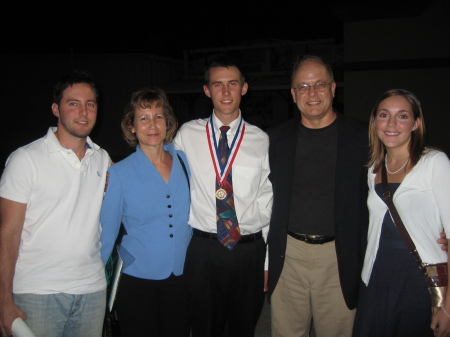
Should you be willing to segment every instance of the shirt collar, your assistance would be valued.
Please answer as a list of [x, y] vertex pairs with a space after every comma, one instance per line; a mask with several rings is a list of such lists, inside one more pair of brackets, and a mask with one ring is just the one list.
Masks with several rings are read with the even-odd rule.
[[[233, 136], [236, 132], [239, 126], [242, 117], [241, 112], [239, 109], [239, 114], [238, 118], [237, 118], [229, 124], [230, 128], [227, 132], [228, 135]], [[220, 134], [220, 127], [224, 125], [217, 117], [213, 111], [212, 115], [212, 119], [214, 127], [214, 130], [215, 134]]]
[[[169, 144], [164, 144], [164, 150], [168, 152], [173, 156], [176, 154], [175, 148], [173, 144], [174, 143], [167, 143]], [[140, 146], [141, 145], [136, 145], [136, 151], [140, 153], [145, 156], [145, 155], [142, 150]]]
[[[56, 130], [57, 132], [57, 127], [50, 127], [45, 137], [44, 138], [50, 152], [58, 152], [66, 150], [60, 143], [55, 134]], [[95, 151], [99, 149], [99, 146], [92, 142], [92, 141], [88, 136], [86, 140], [86, 145], [87, 149]]]

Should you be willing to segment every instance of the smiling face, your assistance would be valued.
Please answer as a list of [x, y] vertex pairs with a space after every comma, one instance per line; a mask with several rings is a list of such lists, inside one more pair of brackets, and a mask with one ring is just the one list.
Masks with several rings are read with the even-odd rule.
[[239, 109], [242, 96], [246, 94], [248, 87], [247, 83], [242, 83], [241, 74], [237, 67], [231, 66], [229, 67], [215, 67], [210, 70], [210, 80], [208, 85], [204, 85], [204, 91], [207, 96], [211, 98], [214, 108], [214, 112], [220, 121], [226, 125], [227, 125], [239, 116]]
[[97, 103], [95, 94], [91, 86], [86, 83], [78, 83], [66, 88], [60, 101], [59, 104], [53, 103], [52, 106], [52, 111], [55, 116], [58, 117], [58, 127], [57, 131], [60, 137], [85, 138], [89, 135], [95, 124], [97, 115]]
[[412, 131], [416, 129], [420, 125], [421, 121], [420, 118], [414, 119], [414, 115], [411, 104], [402, 96], [392, 96], [381, 101], [378, 107], [376, 115], [374, 119], [375, 130], [378, 137], [380, 139], [387, 149], [397, 149], [409, 151], [409, 144], [411, 140]]
[[144, 109], [138, 108], [135, 112], [133, 125], [131, 129], [131, 133], [135, 133], [141, 148], [163, 146], [164, 139], [166, 138], [166, 133], [167, 127], [165, 118], [162, 107], [154, 107]]
[[335, 117], [332, 107], [333, 99], [335, 92], [336, 84], [333, 82], [326, 87], [325, 91], [321, 92], [317, 92], [315, 88], [311, 88], [305, 93], [300, 92], [299, 90], [295, 89], [304, 85], [314, 86], [318, 83], [330, 83], [331, 79], [323, 65], [316, 61], [310, 60], [303, 63], [297, 70], [293, 79], [291, 92], [293, 99], [301, 113], [303, 125], [309, 128], [319, 128], [326, 127], [334, 121]]

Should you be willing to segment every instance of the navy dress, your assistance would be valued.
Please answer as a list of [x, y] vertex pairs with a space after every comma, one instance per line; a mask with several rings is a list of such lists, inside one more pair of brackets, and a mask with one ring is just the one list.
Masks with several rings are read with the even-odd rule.
[[[418, 268], [417, 263], [411, 255], [392, 220], [388, 210], [383, 221], [379, 247], [368, 286], [362, 283], [353, 332], [353, 337], [415, 337], [421, 337], [434, 336], [430, 327], [431, 323], [431, 301], [423, 273]], [[392, 196], [400, 184], [391, 182], [389, 186]], [[377, 184], [374, 189], [382, 199], [382, 184]]]

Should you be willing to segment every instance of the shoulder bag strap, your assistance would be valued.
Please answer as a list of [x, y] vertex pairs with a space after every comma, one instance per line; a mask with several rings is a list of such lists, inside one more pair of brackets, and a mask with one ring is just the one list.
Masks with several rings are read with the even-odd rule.
[[425, 270], [421, 259], [416, 249], [415, 245], [405, 227], [403, 223], [393, 202], [391, 194], [388, 185], [387, 173], [384, 161], [381, 168], [382, 178], [383, 198], [389, 209], [391, 215], [396, 226], [399, 231], [401, 236], [410, 252], [418, 264], [420, 269], [425, 273]]
[[182, 165], [183, 170], [188, 184], [189, 189], [190, 191], [190, 184], [188, 175], [186, 167], [183, 160], [182, 160], [181, 156], [177, 153], [177, 155], [181, 165]]

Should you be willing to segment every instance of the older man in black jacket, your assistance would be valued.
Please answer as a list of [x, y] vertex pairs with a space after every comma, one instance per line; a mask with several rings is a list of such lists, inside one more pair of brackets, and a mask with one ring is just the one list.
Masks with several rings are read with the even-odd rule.
[[367, 125], [334, 112], [332, 105], [336, 86], [331, 69], [323, 60], [315, 56], [305, 56], [295, 64], [292, 76], [292, 96], [300, 111], [300, 116], [269, 130], [270, 144], [269, 156], [274, 196], [274, 201], [268, 241], [269, 249], [269, 294], [271, 301], [273, 336], [308, 336], [312, 317], [317, 337], [350, 336], [357, 302], [361, 268], [365, 251], [368, 217], [366, 202], [367, 197], [366, 168], [368, 150], [367, 143]]

